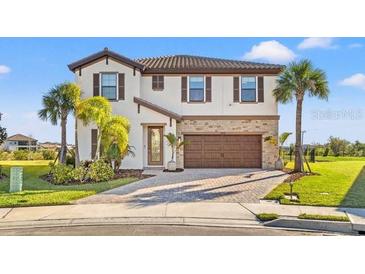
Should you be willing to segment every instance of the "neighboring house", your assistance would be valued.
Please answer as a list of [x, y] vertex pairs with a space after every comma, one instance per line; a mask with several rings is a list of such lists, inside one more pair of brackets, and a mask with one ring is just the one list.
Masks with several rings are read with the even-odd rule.
[[37, 140], [27, 136], [20, 134], [16, 134], [7, 138], [2, 145], [2, 148], [6, 150], [12, 151], [21, 150], [37, 150], [38, 148], [38, 142]]
[[[39, 143], [39, 148], [51, 150], [57, 150], [61, 148], [61, 144], [60, 143], [50, 142], [42, 142], [44, 143]], [[74, 149], [74, 145], [70, 144], [67, 144], [67, 148], [70, 150]]]
[[[101, 95], [110, 100], [114, 114], [126, 116], [131, 122], [129, 142], [135, 149], [135, 157], [128, 157], [123, 160], [122, 167], [136, 169], [155, 167], [165, 167], [170, 159], [170, 148], [163, 135], [170, 133], [176, 134], [179, 139], [189, 142], [176, 156], [177, 166], [184, 168], [236, 168], [240, 167], [263, 168], [274, 168], [278, 155], [278, 147], [263, 140], [268, 136], [278, 137], [278, 107], [272, 92], [276, 84], [276, 78], [282, 69], [281, 65], [275, 65], [197, 56], [181, 55], [147, 58], [133, 60], [106, 49], [73, 63], [68, 66], [75, 74], [76, 80], [83, 92], [83, 98]], [[79, 122], [79, 141], [80, 159], [85, 160], [95, 156], [97, 131], [95, 126], [84, 126]]]
[[43, 143], [39, 143], [39, 147], [43, 149], [56, 150], [60, 148], [61, 147], [60, 143], [49, 142], [45, 142]]

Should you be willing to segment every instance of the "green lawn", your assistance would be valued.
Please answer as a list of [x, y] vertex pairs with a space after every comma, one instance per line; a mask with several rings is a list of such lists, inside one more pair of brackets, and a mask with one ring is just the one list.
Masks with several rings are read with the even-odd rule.
[[72, 201], [78, 199], [129, 183], [137, 180], [137, 178], [127, 178], [98, 183], [78, 185], [68, 185], [64, 186], [51, 184], [39, 178], [39, 176], [47, 173], [49, 169], [48, 165], [49, 161], [0, 161], [0, 166], [3, 166], [3, 172], [9, 176], [9, 167], [14, 166], [20, 166], [24, 167], [23, 176], [23, 191], [19, 193], [8, 193], [9, 189], [9, 178], [7, 178], [0, 180], [0, 207], [36, 206], [45, 205], [55, 205], [68, 204]]
[[[299, 194], [299, 203], [283, 198], [283, 194], [290, 191], [289, 183], [283, 183], [277, 187], [264, 198], [269, 199], [274, 199], [278, 200], [283, 204], [315, 205], [316, 206], [332, 206], [355, 207], [365, 207], [365, 170], [363, 169], [365, 165], [365, 157], [317, 157], [318, 162], [314, 163], [310, 163], [313, 172], [318, 173], [318, 175], [308, 176], [303, 177], [294, 183], [293, 191]], [[288, 169], [293, 167], [293, 162], [287, 164]]]

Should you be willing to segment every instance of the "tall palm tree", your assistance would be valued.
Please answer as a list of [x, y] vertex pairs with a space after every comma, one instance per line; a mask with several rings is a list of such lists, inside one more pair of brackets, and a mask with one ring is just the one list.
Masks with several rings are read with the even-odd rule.
[[75, 145], [75, 150], [74, 148], [75, 156], [75, 167], [79, 167], [80, 165], [79, 149], [78, 142], [78, 120], [77, 116], [79, 104], [80, 104], [81, 96], [81, 91], [80, 87], [76, 84], [74, 83], [70, 83], [68, 88], [72, 94], [73, 99], [74, 103], [74, 108], [73, 112], [75, 120], [74, 123], [74, 135], [75, 141], [74, 139]]
[[95, 155], [95, 159], [100, 159], [100, 146], [101, 144], [102, 132], [105, 126], [110, 119], [111, 115], [111, 106], [109, 101], [104, 97], [100, 96], [91, 97], [83, 100], [78, 104], [78, 110], [77, 117], [82, 121], [85, 126], [91, 123], [95, 123], [97, 127], [97, 146]]
[[301, 139], [302, 123], [302, 107], [305, 94], [327, 100], [329, 93], [328, 83], [326, 75], [324, 71], [318, 68], [314, 68], [310, 60], [305, 59], [300, 61], [290, 63], [279, 76], [277, 83], [277, 87], [273, 90], [273, 94], [278, 102], [285, 103], [291, 102], [295, 96], [296, 102], [296, 132], [295, 137], [296, 141], [295, 146], [295, 158], [294, 171], [299, 172], [303, 172], [302, 143]]
[[60, 163], [65, 163], [66, 161], [67, 148], [66, 133], [67, 118], [70, 113], [74, 112], [75, 102], [75, 98], [79, 97], [79, 90], [74, 83], [65, 82], [54, 87], [46, 94], [42, 97], [42, 105], [43, 107], [38, 113], [39, 118], [46, 121], [49, 120], [53, 125], [57, 125], [60, 121], [61, 129], [61, 147], [59, 155], [59, 159]]

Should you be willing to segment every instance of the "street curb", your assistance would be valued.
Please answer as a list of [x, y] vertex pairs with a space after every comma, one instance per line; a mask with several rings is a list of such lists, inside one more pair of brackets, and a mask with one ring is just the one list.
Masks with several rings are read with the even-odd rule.
[[254, 220], [232, 219], [201, 218], [192, 217], [119, 217], [115, 218], [111, 218], [73, 219], [38, 220], [6, 222], [0, 224], [0, 230], [17, 229], [31, 228], [52, 227], [86, 226], [107, 225], [121, 225], [125, 224], [132, 225], [176, 225], [201, 226], [239, 228], [249, 227], [252, 228], [266, 228], [259, 222]]
[[337, 232], [344, 233], [354, 233], [354, 231], [351, 222], [328, 221], [322, 220], [316, 220], [302, 219], [286, 217], [283, 217], [278, 219], [270, 221], [265, 223], [264, 226], [271, 227], [280, 227], [300, 229], [310, 230], [327, 231]]

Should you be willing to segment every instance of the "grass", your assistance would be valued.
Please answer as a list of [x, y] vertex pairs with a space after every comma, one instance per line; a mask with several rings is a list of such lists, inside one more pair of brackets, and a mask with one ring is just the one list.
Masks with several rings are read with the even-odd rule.
[[346, 222], [350, 222], [349, 218], [346, 216], [341, 216], [325, 215], [309, 214], [305, 214], [305, 213], [298, 216], [298, 219], [303, 219], [318, 220], [333, 221]]
[[0, 180], [0, 207], [38, 206], [45, 205], [59, 205], [70, 204], [72, 201], [104, 191], [113, 188], [130, 183], [137, 180], [137, 178], [125, 178], [98, 183], [78, 185], [53, 185], [39, 178], [40, 175], [46, 174], [49, 170], [48, 165], [49, 161], [0, 161], [0, 166], [3, 166], [3, 172], [9, 176], [9, 171], [11, 166], [23, 166], [23, 191], [18, 193], [8, 193], [9, 189], [9, 177]]
[[279, 216], [278, 214], [272, 213], [259, 213], [261, 214], [257, 214], [256, 217], [261, 221], [266, 222], [264, 221], [269, 221], [277, 219]]
[[[363, 168], [365, 165], [365, 157], [317, 157], [317, 163], [310, 163], [311, 168], [317, 175], [303, 177], [294, 183], [293, 191], [297, 193], [300, 201], [294, 202], [284, 198], [284, 194], [290, 191], [289, 183], [282, 183], [269, 193], [265, 198], [278, 200], [283, 204], [290, 204], [320, 206], [331, 206], [354, 207], [365, 207], [365, 171]], [[293, 167], [293, 161], [287, 164], [288, 169]]]

